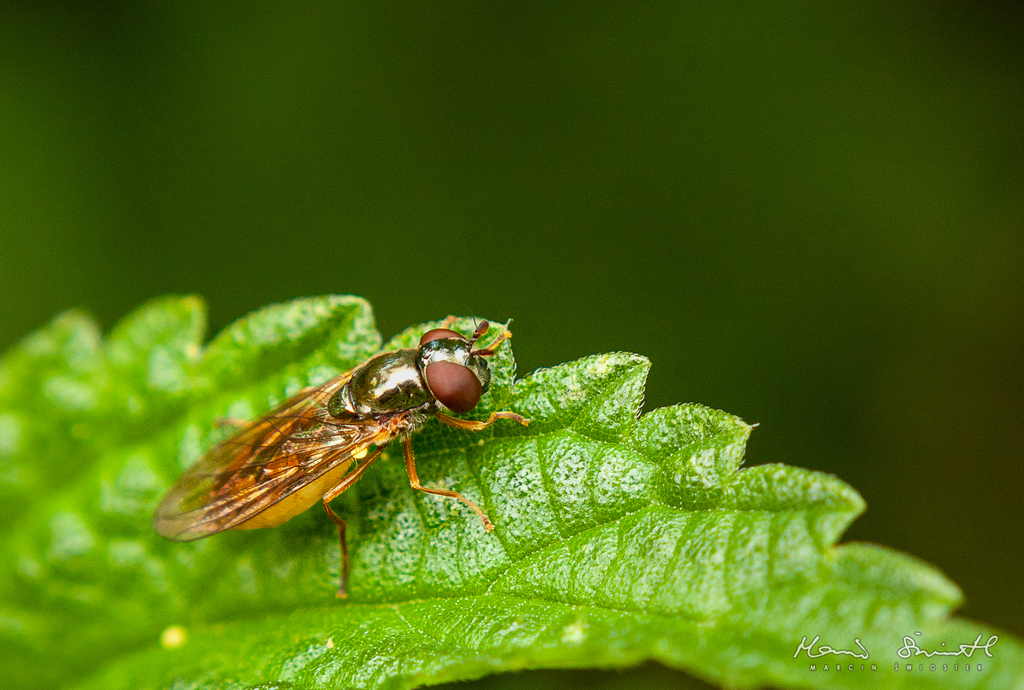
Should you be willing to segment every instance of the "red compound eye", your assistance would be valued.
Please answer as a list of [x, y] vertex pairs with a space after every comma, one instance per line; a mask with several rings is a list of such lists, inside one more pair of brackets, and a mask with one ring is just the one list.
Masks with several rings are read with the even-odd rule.
[[434, 340], [454, 338], [464, 340], [466, 338], [461, 334], [449, 329], [440, 329], [433, 329], [427, 332], [421, 337], [419, 345], [422, 346], [427, 343]]
[[482, 395], [482, 385], [476, 375], [466, 366], [446, 361], [437, 361], [427, 365], [424, 372], [428, 386], [437, 400], [450, 410], [456, 413], [464, 413], [473, 409], [478, 403]]

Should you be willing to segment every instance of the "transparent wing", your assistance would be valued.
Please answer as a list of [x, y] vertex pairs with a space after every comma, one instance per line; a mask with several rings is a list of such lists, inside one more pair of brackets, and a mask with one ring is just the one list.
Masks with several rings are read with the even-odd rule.
[[339, 421], [328, 414], [326, 404], [332, 395], [351, 378], [351, 370], [317, 387], [306, 389], [256, 421], [233, 437], [214, 447], [183, 475], [163, 498], [154, 515], [153, 527], [162, 536], [177, 541], [190, 541], [238, 526], [327, 473], [361, 455], [371, 446], [387, 444], [394, 436], [389, 426], [371, 420]]

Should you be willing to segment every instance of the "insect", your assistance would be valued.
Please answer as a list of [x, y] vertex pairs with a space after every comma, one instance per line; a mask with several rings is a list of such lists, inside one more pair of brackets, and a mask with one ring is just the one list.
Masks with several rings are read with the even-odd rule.
[[410, 436], [432, 417], [454, 428], [478, 431], [504, 418], [527, 426], [530, 420], [512, 412], [493, 412], [485, 422], [453, 418], [447, 412], [464, 413], [473, 410], [489, 387], [491, 375], [487, 359], [511, 334], [506, 330], [485, 348], [475, 347], [490, 327], [484, 320], [469, 338], [449, 328], [455, 317], [449, 317], [441, 326], [422, 335], [418, 347], [383, 352], [319, 386], [307, 388], [210, 450], [165, 494], [153, 517], [153, 528], [162, 536], [175, 541], [191, 541], [231, 529], [250, 529], [277, 526], [321, 501], [330, 519], [337, 526], [342, 559], [338, 597], [346, 596], [348, 569], [346, 523], [328, 505], [362, 476], [393, 440], [401, 439], [408, 478], [413, 489], [459, 500], [480, 517], [487, 532], [494, 526], [478, 505], [457, 491], [425, 487], [419, 482]]

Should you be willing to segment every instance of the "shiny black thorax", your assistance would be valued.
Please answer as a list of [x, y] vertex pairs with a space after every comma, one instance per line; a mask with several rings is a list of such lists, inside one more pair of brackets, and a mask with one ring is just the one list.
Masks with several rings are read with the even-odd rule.
[[429, 407], [436, 402], [427, 387], [417, 363], [419, 353], [417, 349], [404, 349], [379, 354], [368, 360], [356, 369], [348, 383], [336, 392], [328, 402], [328, 412], [335, 418], [357, 417], [362, 418], [376, 417], [387, 413]]
[[371, 358], [355, 369], [349, 381], [330, 398], [327, 408], [330, 415], [338, 419], [355, 418], [368, 419], [405, 411], [420, 410], [425, 416], [444, 409], [431, 391], [424, 373], [429, 363], [442, 361], [463, 365], [472, 371], [480, 381], [484, 392], [490, 384], [490, 371], [486, 360], [472, 352], [469, 344], [463, 340], [446, 338], [431, 341], [417, 348], [402, 349], [381, 353]]

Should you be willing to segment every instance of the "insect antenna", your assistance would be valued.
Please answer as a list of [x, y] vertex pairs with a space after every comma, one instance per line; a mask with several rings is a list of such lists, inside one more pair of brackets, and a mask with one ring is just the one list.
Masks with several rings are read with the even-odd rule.
[[[471, 349], [471, 355], [488, 356], [493, 355], [497, 347], [506, 339], [511, 338], [512, 335], [507, 326], [502, 333], [492, 342], [483, 349]], [[485, 321], [478, 326], [470, 343], [471, 347], [476, 341], [486, 333], [489, 327], [489, 323]]]
[[[485, 320], [475, 325], [475, 329], [472, 336], [469, 341], [469, 345], [472, 347], [489, 329], [489, 322]], [[474, 323], [476, 323], [475, 316], [474, 318]]]

